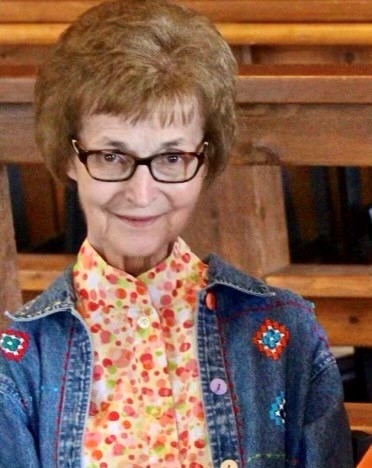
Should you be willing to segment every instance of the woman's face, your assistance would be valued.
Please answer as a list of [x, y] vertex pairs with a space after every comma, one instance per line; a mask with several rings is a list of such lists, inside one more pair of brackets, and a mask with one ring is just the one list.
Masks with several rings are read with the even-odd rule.
[[[76, 156], [68, 171], [68, 175], [77, 182], [80, 202], [86, 219], [88, 240], [95, 249], [110, 265], [136, 276], [154, 266], [168, 255], [174, 241], [183, 230], [191, 215], [201, 190], [206, 172], [204, 164], [195, 177], [188, 182], [171, 184], [158, 182], [153, 179], [147, 167], [143, 165], [137, 166], [135, 173], [129, 180], [118, 182], [103, 182], [92, 179], [83, 165]], [[140, 157], [146, 157], [166, 151], [196, 151], [203, 138], [203, 121], [197, 111], [189, 123], [185, 124], [179, 118], [167, 126], [162, 126], [156, 117], [133, 124], [119, 117], [103, 114], [98, 114], [87, 117], [83, 122], [82, 129], [78, 137], [79, 143], [85, 150], [96, 149], [114, 149]]]

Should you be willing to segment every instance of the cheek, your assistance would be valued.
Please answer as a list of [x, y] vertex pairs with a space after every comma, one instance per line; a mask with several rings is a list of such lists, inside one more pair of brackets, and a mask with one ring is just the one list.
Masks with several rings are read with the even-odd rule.
[[199, 198], [201, 192], [202, 186], [202, 180], [197, 179], [191, 182], [193, 183], [189, 185], [187, 184], [175, 193], [173, 197], [174, 204], [172, 205], [177, 209], [192, 210], [195, 206]]
[[110, 199], [111, 195], [107, 190], [95, 183], [91, 180], [84, 180], [78, 179], [77, 184], [80, 203], [84, 212], [89, 212], [93, 210], [98, 210], [104, 208]]

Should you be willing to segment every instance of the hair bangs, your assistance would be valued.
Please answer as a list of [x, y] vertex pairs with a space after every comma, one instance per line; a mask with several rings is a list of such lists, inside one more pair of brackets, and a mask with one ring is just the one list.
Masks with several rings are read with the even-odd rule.
[[134, 87], [130, 90], [115, 86], [116, 82], [112, 85], [110, 89], [101, 86], [99, 90], [93, 90], [85, 91], [80, 101], [80, 112], [81, 120], [80, 124], [83, 124], [84, 116], [96, 114], [106, 114], [118, 116], [123, 116], [124, 119], [134, 124], [147, 119], [158, 118], [161, 126], [166, 127], [175, 123], [179, 123], [182, 125], [188, 125], [196, 114], [198, 112], [202, 112], [203, 106], [199, 94], [190, 89], [184, 89], [177, 87], [169, 87], [165, 89], [157, 89], [156, 86], [146, 92], [142, 91], [138, 93], [138, 88]]

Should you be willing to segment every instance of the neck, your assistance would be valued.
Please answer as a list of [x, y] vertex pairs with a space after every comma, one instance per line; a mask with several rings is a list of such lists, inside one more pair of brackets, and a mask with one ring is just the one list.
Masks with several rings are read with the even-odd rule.
[[92, 246], [105, 261], [109, 265], [117, 269], [125, 272], [135, 277], [151, 269], [168, 257], [171, 252], [174, 244], [172, 243], [159, 250], [152, 255], [146, 256], [121, 256], [111, 250], [110, 248], [98, 249], [92, 244]]

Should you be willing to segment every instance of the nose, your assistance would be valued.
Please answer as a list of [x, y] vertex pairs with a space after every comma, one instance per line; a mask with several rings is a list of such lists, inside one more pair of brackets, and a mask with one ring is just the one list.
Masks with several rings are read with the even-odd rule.
[[153, 178], [150, 173], [149, 168], [143, 165], [138, 165], [132, 177], [128, 181], [122, 182], [125, 184], [126, 196], [127, 200], [139, 207], [144, 207], [148, 206], [155, 197], [157, 188], [156, 187], [157, 182]]

